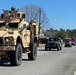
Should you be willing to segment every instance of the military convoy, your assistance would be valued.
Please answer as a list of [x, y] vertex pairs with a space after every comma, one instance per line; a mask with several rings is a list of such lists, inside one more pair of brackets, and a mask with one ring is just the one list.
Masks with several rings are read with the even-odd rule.
[[0, 56], [2, 60], [9, 59], [11, 65], [17, 66], [21, 65], [22, 59], [22, 53], [27, 53], [28, 55], [28, 59], [31, 60], [35, 60], [37, 56], [37, 51], [38, 35], [39, 27], [37, 23], [34, 21], [32, 21], [29, 23], [25, 21], [25, 14], [23, 12], [19, 12], [19, 10], [17, 10], [13, 7], [11, 7], [11, 10], [3, 10], [3, 14], [1, 14], [0, 23]]

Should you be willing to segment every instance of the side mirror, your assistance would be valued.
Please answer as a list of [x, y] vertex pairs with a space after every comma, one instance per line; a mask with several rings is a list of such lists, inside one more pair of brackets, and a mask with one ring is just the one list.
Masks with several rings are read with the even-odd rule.
[[31, 26], [27, 26], [27, 30], [31, 30]]

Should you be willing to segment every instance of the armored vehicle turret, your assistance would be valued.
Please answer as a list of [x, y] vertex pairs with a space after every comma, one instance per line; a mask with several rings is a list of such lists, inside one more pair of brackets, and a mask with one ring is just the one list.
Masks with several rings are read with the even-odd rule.
[[1, 20], [5, 20], [7, 23], [7, 21], [16, 20], [21, 20], [25, 18], [25, 14], [23, 12], [19, 12], [18, 9], [16, 11], [14, 7], [13, 8], [12, 6], [10, 11], [8, 10], [4, 10], [3, 8], [3, 14], [1, 14]]

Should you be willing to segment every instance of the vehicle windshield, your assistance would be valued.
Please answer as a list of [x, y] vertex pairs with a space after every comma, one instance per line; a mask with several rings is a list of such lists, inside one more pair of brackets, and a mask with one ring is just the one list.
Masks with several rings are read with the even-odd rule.
[[6, 31], [4, 30], [7, 30], [4, 23], [0, 23], [0, 31], [2, 30]]
[[18, 28], [18, 24], [20, 23], [9, 23], [8, 26], [10, 28]]
[[56, 38], [50, 38], [49, 41], [58, 41], [60, 39]]
[[0, 27], [5, 26], [5, 24], [4, 23], [0, 23]]
[[[7, 28], [10, 28], [17, 29], [18, 28], [18, 24], [20, 23], [8, 23], [8, 25], [4, 24], [5, 23], [0, 23], [0, 30], [7, 30]], [[8, 26], [9, 27], [7, 27], [7, 26]]]
[[66, 43], [70, 41], [71, 40], [65, 40]]

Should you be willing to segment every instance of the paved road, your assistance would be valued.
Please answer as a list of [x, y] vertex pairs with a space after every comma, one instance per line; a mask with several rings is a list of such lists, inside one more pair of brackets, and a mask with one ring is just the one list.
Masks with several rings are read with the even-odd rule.
[[2, 62], [0, 59], [0, 75], [74, 75], [74, 73], [76, 69], [76, 46], [71, 47], [73, 48], [63, 48], [63, 50], [61, 51], [54, 51], [56, 50], [49, 51], [45, 51], [44, 48], [40, 49], [38, 49], [38, 55], [37, 60], [33, 61], [29, 61], [27, 58], [27, 55], [23, 54], [23, 60], [21, 66], [13, 66], [13, 67], [9, 65], [9, 63], [2, 64]]

